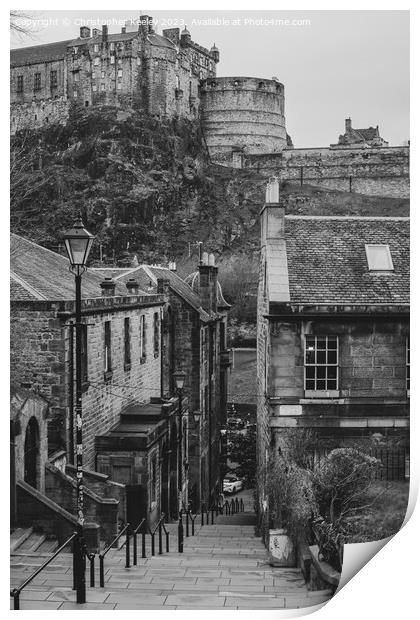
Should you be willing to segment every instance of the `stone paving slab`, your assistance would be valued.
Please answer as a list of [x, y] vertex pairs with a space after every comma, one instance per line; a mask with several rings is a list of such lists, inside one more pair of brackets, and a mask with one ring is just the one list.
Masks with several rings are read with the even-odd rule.
[[98, 610], [115, 610], [115, 604], [101, 603], [89, 603], [89, 602], [82, 604], [78, 604], [74, 602], [63, 602], [58, 609], [63, 610]]
[[237, 597], [226, 597], [225, 601], [227, 606], [234, 606], [251, 609], [267, 609], [269, 608], [280, 609], [285, 607], [285, 599], [282, 597], [270, 598], [262, 597], [244, 600], [243, 598]]
[[[52, 593], [48, 599], [50, 601], [63, 601], [76, 602], [76, 592], [72, 590], [70, 591], [56, 591]], [[99, 589], [90, 589], [86, 594], [87, 601], [90, 603], [101, 603], [105, 602], [110, 593], [104, 592]]]
[[[57, 602], [40, 601], [32, 600], [21, 600], [20, 605], [20, 610], [38, 610], [36, 609], [45, 610], [56, 610], [60, 608], [61, 603]], [[10, 599], [10, 609], [13, 610], [13, 599]]]
[[183, 609], [185, 605], [197, 605], [199, 609], [224, 607], [225, 599], [224, 597], [215, 596], [211, 595], [204, 595], [202, 596], [194, 594], [174, 594], [170, 595], [166, 598], [165, 605], [171, 605], [182, 606]]
[[140, 594], [125, 592], [121, 594], [113, 593], [109, 595], [106, 602], [109, 603], [122, 603], [128, 605], [133, 605], [133, 610], [137, 606], [143, 603], [149, 605], [157, 605], [158, 607], [162, 607], [167, 599], [167, 597], [163, 596], [143, 594]]

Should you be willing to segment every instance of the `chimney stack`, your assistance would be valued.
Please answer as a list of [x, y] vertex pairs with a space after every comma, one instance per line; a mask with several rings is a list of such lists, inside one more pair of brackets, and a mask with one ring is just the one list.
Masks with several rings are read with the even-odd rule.
[[128, 294], [133, 295], [137, 295], [139, 290], [139, 284], [134, 278], [130, 278], [126, 283], [126, 286]]
[[284, 239], [284, 222], [285, 208], [280, 204], [279, 177], [270, 177], [269, 181], [266, 188], [265, 204], [260, 214], [261, 230], [261, 247], [265, 247], [270, 240], [275, 240]]
[[103, 25], [102, 28], [102, 41], [105, 42], [108, 40], [108, 27], [107, 25]]
[[168, 278], [158, 278], [157, 281], [157, 293], [160, 294], [169, 294], [169, 292], [170, 282]]
[[198, 266], [199, 276], [199, 295], [201, 304], [204, 310], [210, 314], [217, 312], [217, 288], [218, 278], [217, 279], [218, 269], [215, 265], [215, 258], [213, 254], [208, 254], [207, 252], [203, 252], [201, 261]]
[[347, 118], [346, 120], [345, 118], [345, 133], [349, 133], [351, 131], [352, 127], [351, 122], [351, 118]]
[[90, 28], [85, 26], [81, 26], [83, 27], [80, 27], [80, 38], [82, 39], [86, 38], [90, 38], [91, 35]]
[[114, 280], [110, 277], [106, 277], [100, 284], [101, 289], [103, 298], [104, 297], [111, 297], [115, 296], [115, 290], [116, 284]]
[[97, 28], [93, 28], [92, 31], [92, 36], [95, 38], [100, 36], [101, 32], [101, 30]]

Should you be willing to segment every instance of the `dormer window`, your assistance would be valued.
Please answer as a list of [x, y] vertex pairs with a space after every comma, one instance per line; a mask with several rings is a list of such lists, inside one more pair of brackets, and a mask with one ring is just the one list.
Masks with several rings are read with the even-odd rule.
[[366, 244], [365, 247], [369, 270], [372, 271], [393, 271], [394, 268], [390, 251], [389, 246], [385, 244]]

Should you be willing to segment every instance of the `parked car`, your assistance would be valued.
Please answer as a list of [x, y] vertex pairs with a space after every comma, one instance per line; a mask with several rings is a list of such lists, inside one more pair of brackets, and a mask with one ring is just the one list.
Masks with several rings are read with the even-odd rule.
[[243, 489], [244, 485], [243, 486], [243, 481], [234, 474], [227, 474], [223, 481], [223, 492], [229, 494], [233, 494]]

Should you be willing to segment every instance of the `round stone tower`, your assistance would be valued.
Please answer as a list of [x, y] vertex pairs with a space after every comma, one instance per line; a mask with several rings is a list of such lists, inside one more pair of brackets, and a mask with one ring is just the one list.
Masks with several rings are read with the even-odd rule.
[[222, 77], [203, 80], [200, 87], [202, 117], [205, 137], [213, 161], [229, 166], [241, 167], [242, 155], [278, 152], [287, 146], [284, 110], [284, 86], [278, 80], [246, 77]]

